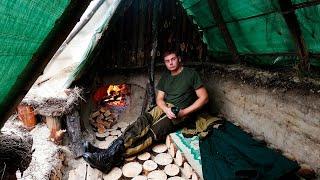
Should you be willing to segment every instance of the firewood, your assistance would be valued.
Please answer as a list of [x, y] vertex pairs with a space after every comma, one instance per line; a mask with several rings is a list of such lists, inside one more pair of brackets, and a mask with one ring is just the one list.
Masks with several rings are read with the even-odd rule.
[[130, 162], [126, 164], [125, 164], [122, 169], [123, 174], [125, 177], [132, 178], [138, 175], [142, 172], [142, 165], [137, 162]]
[[183, 166], [182, 171], [183, 176], [189, 179], [191, 177], [192, 173], [193, 173], [192, 168], [187, 162], [184, 162]]
[[157, 155], [154, 159], [154, 161], [158, 164], [162, 166], [165, 166], [171, 163], [172, 163], [173, 160], [171, 156], [167, 153], [161, 153]]
[[100, 111], [102, 114], [106, 112], [108, 110], [104, 107], [102, 107], [101, 106]]
[[167, 150], [167, 146], [164, 144], [161, 144], [154, 146], [152, 149], [153, 152], [158, 153], [162, 153], [166, 151]]
[[136, 156], [130, 156], [132, 157], [127, 157], [125, 160], [125, 161], [130, 162], [135, 160], [136, 158]]
[[157, 171], [153, 171], [148, 174], [148, 180], [150, 179], [151, 180], [165, 180], [167, 179], [167, 175], [161, 170], [155, 170]]
[[102, 134], [106, 132], [106, 128], [101, 124], [97, 124], [98, 128], [98, 133]]
[[111, 115], [111, 113], [108, 109], [105, 113], [104, 111], [104, 116], [107, 117]]
[[177, 150], [176, 154], [176, 158], [174, 160], [175, 164], [176, 164], [181, 167], [185, 161], [184, 157], [182, 156], [181, 151]]
[[179, 166], [178, 166], [174, 164], [168, 164], [170, 165], [166, 165], [164, 169], [164, 172], [169, 176], [177, 176], [179, 174], [180, 170]]
[[128, 123], [126, 122], [120, 122], [116, 125], [120, 128], [126, 128], [128, 125]]
[[138, 159], [142, 161], [146, 161], [146, 160], [150, 159], [151, 155], [150, 153], [146, 152], [143, 153], [139, 155], [138, 154]]
[[167, 148], [169, 148], [171, 143], [171, 139], [169, 134], [166, 138], [166, 144]]
[[199, 180], [200, 179], [196, 173], [194, 171], [191, 176], [191, 180]]
[[174, 143], [171, 143], [169, 149], [168, 148], [168, 153], [174, 158], [177, 151], [176, 147], [175, 147]]
[[93, 113], [90, 115], [90, 118], [95, 119], [93, 118], [97, 118], [100, 114], [100, 111], [97, 111]]
[[147, 174], [152, 171], [158, 168], [157, 162], [156, 164], [155, 162], [151, 160], [148, 160], [143, 163], [143, 168], [146, 174]]
[[115, 136], [120, 136], [121, 135], [121, 131], [119, 130], [114, 130], [116, 131], [112, 131], [111, 130], [110, 135]]
[[149, 179], [145, 176], [139, 175], [135, 177], [131, 180], [145, 180]]
[[95, 132], [96, 138], [96, 139], [100, 141], [104, 141], [106, 138], [105, 133], [101, 133], [97, 132], [96, 134]]
[[186, 179], [178, 176], [176, 176], [168, 178], [168, 180], [184, 180]]
[[108, 174], [104, 174], [103, 177], [103, 179], [109, 180], [107, 179], [113, 180], [117, 180], [121, 178], [122, 174], [122, 170], [120, 168], [116, 167], [114, 167]]

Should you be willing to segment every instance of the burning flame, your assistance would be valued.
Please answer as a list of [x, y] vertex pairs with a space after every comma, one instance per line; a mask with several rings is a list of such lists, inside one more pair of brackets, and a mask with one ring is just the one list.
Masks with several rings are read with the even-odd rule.
[[107, 98], [103, 101], [106, 101], [109, 105], [114, 106], [125, 106], [127, 105], [126, 100], [126, 95], [128, 94], [128, 90], [126, 85], [125, 84], [121, 84], [119, 85], [109, 85], [108, 89], [107, 90]]

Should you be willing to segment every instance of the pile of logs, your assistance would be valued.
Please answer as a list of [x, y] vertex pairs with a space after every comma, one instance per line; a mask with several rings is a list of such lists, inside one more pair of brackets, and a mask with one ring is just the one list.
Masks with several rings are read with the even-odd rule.
[[98, 110], [93, 112], [90, 117], [90, 123], [94, 131], [100, 133], [98, 134], [102, 134], [104, 133], [109, 129], [116, 123], [116, 119], [114, 114], [109, 111], [106, 107], [102, 107]]
[[126, 158], [126, 162], [122, 168], [116, 167], [108, 174], [104, 175], [105, 179], [129, 179], [139, 180], [156, 179], [160, 180], [171, 179], [171, 180], [188, 179], [196, 180], [200, 179], [178, 149], [173, 144], [168, 136], [166, 144], [159, 144], [154, 146], [151, 151], [142, 153], [136, 156]]

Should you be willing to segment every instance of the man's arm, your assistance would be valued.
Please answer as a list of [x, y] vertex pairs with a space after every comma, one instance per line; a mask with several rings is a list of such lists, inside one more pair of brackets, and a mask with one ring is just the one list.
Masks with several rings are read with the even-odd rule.
[[185, 109], [181, 109], [178, 116], [180, 117], [184, 117], [198, 110], [202, 107], [209, 101], [208, 96], [208, 94], [205, 88], [203, 86], [195, 90], [196, 94], [198, 98], [195, 102], [186, 108]]
[[175, 114], [171, 111], [171, 107], [170, 109], [166, 104], [164, 100], [165, 94], [166, 93], [160, 90], [158, 90], [156, 101], [158, 107], [160, 107], [166, 114], [169, 119], [173, 119], [176, 118]]

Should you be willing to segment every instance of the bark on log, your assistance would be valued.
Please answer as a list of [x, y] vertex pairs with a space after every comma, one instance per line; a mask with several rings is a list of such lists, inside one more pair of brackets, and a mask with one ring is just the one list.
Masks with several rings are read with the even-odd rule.
[[15, 176], [17, 170], [19, 169], [21, 173], [22, 174], [28, 167], [32, 159], [32, 148], [33, 140], [31, 135], [25, 136], [20, 136], [12, 132], [13, 133], [4, 134], [0, 134], [0, 170], [1, 174], [0, 178], [3, 179], [13, 179], [17, 176]]
[[69, 135], [70, 141], [70, 146], [71, 150], [76, 158], [81, 157], [84, 152], [83, 148], [82, 147], [82, 140], [80, 122], [80, 117], [78, 111], [74, 111], [74, 112], [68, 115], [67, 115], [66, 119], [67, 129]]

